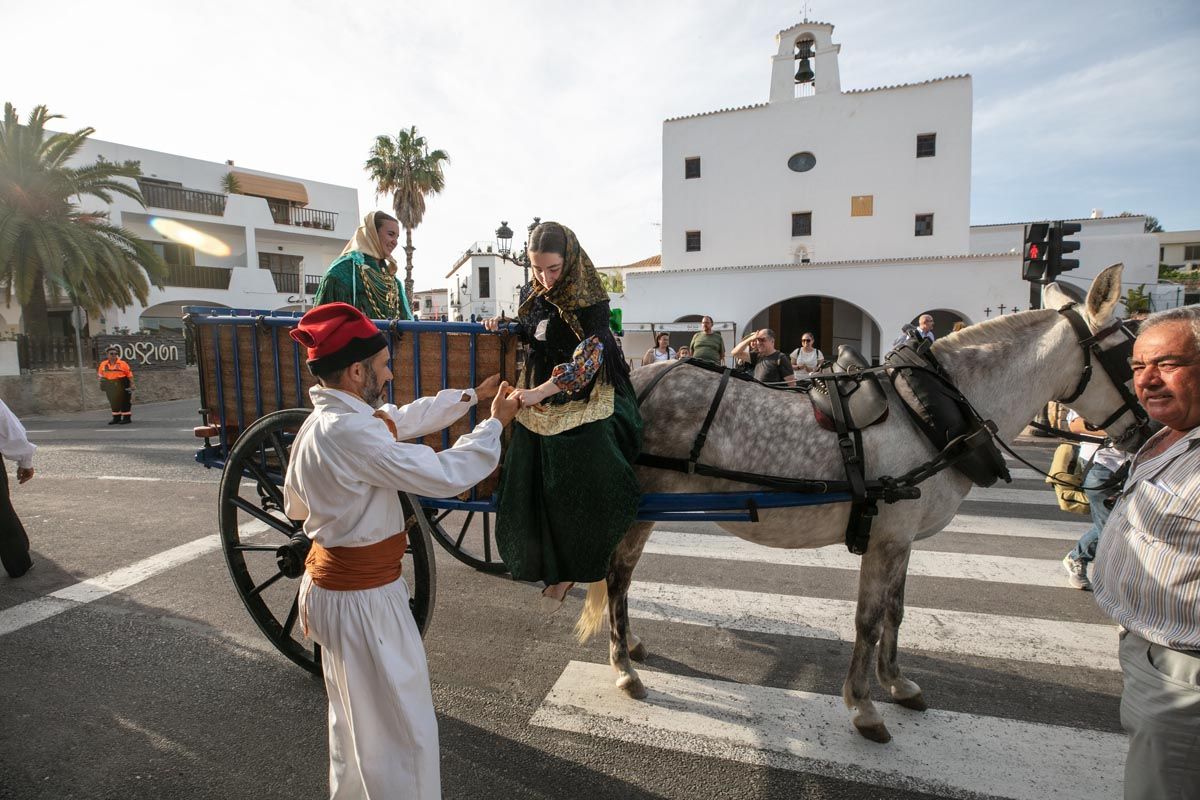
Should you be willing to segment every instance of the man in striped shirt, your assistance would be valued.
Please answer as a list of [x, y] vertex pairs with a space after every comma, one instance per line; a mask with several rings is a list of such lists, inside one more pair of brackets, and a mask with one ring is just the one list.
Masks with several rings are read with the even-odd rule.
[[1166, 426], [1136, 454], [1126, 487], [1105, 528], [1096, 556], [1093, 584], [1099, 607], [1124, 628], [1119, 647], [1124, 680], [1120, 719], [1131, 740], [1125, 771], [1125, 798], [1200, 798], [1200, 306], [1195, 305], [1153, 314], [1142, 323], [1132, 357], [1135, 393], [1150, 417]]

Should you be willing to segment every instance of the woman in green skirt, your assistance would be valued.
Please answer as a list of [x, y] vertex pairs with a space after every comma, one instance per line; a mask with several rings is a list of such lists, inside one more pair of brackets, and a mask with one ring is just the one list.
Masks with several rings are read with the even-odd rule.
[[[611, 555], [635, 519], [640, 494], [632, 466], [641, 446], [642, 424], [624, 355], [611, 329], [608, 296], [591, 261], [571, 230], [556, 222], [542, 222], [531, 232], [527, 251], [534, 280], [524, 287], [518, 315], [518, 334], [529, 348], [516, 393], [522, 402], [507, 450], [500, 480], [496, 535], [500, 553], [515, 580], [544, 581], [543, 602], [549, 610], [557, 610], [573, 584], [605, 580]], [[487, 319], [484, 326], [494, 331], [505, 319]]]

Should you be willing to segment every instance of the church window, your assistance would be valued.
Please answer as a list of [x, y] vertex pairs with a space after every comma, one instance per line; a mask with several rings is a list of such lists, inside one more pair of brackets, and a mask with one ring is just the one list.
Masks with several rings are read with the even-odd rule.
[[918, 214], [915, 218], [915, 236], [933, 236], [933, 230], [934, 214]]
[[920, 158], [925, 157], [932, 157], [936, 155], [936, 133], [931, 133], [927, 134], [921, 134], [917, 136], [916, 145], [916, 157]]
[[685, 179], [701, 178], [701, 161], [700, 157], [689, 157], [685, 159]]
[[792, 214], [792, 237], [810, 236], [812, 232], [812, 212], [798, 212]]
[[701, 250], [701, 231], [686, 231], [686, 252], [697, 252]]
[[806, 151], [797, 153], [791, 156], [788, 161], [788, 168], [796, 172], [805, 172], [810, 170], [815, 166], [816, 162], [814, 154]]

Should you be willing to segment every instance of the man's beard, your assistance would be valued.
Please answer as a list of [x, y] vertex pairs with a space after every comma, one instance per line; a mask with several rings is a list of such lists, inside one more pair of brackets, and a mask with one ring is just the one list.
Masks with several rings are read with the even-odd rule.
[[375, 406], [383, 392], [385, 384], [379, 381], [378, 375], [372, 364], [364, 364], [364, 382], [360, 390], [360, 397], [367, 404], [371, 406]]

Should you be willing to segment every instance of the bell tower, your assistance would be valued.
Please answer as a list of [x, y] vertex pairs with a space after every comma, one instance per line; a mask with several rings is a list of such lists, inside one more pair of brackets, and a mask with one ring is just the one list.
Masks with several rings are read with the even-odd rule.
[[837, 60], [841, 45], [832, 43], [833, 24], [805, 21], [777, 33], [777, 52], [772, 61], [772, 75], [769, 99], [771, 103], [790, 101], [820, 94], [840, 94], [840, 80]]

